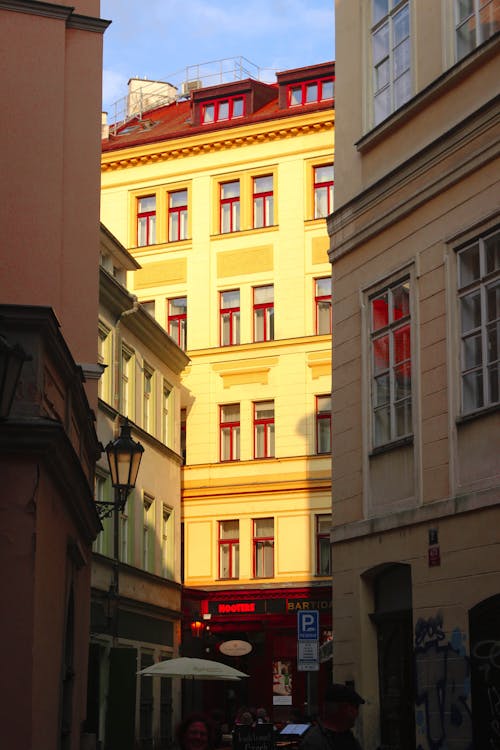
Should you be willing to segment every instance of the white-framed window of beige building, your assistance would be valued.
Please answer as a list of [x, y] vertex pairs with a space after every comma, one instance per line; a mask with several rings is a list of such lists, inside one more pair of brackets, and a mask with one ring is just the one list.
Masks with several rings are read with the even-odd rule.
[[172, 404], [174, 396], [173, 386], [164, 378], [163, 380], [162, 393], [162, 406], [161, 417], [162, 421], [161, 438], [163, 443], [171, 447], [173, 432], [173, 413]]
[[412, 90], [411, 55], [411, 25], [409, 0], [371, 0], [371, 61], [372, 115], [373, 125], [376, 126], [410, 99]]
[[[95, 502], [100, 503], [109, 501], [108, 493], [113, 491], [111, 485], [109, 476], [103, 472], [97, 467], [94, 480], [94, 484]], [[100, 554], [106, 554], [106, 544], [109, 526], [109, 519], [107, 518], [102, 520], [103, 529], [101, 530], [93, 544], [93, 551]]]
[[134, 370], [135, 358], [134, 351], [122, 342], [120, 362], [120, 412], [124, 415], [134, 419]]
[[499, 404], [500, 380], [500, 364], [499, 360], [500, 340], [500, 229], [496, 229], [479, 236], [457, 250], [457, 277], [459, 314], [461, 401], [461, 413], [466, 414]]
[[107, 403], [111, 403], [112, 383], [112, 330], [104, 323], [99, 320], [98, 329], [98, 363], [105, 368], [98, 382], [98, 396]]
[[154, 516], [155, 506], [154, 502], [155, 498], [149, 494], [143, 491], [143, 522], [142, 545], [142, 566], [145, 571], [153, 572], [154, 560], [154, 537], [155, 539]]
[[173, 520], [173, 513], [172, 508], [163, 503], [162, 509], [161, 528], [161, 564], [162, 576], [166, 578], [173, 578], [173, 551], [174, 553], [172, 528]]
[[500, 28], [500, 4], [498, 0], [454, 0], [455, 26], [455, 43], [456, 59], [460, 60], [496, 33]]
[[412, 325], [411, 302], [411, 282], [410, 275], [404, 275], [380, 287], [368, 296], [368, 310], [370, 361], [370, 387], [372, 430], [372, 447], [377, 448], [413, 435], [412, 398]]
[[154, 393], [155, 375], [154, 370], [150, 365], [143, 361], [143, 390], [142, 394], [143, 408], [143, 429], [147, 432], [154, 434]]
[[[125, 510], [120, 513], [119, 524], [119, 558], [121, 562], [128, 563], [129, 561], [128, 557], [129, 553], [129, 525], [128, 514]], [[129, 498], [127, 505], [130, 508], [130, 500]]]

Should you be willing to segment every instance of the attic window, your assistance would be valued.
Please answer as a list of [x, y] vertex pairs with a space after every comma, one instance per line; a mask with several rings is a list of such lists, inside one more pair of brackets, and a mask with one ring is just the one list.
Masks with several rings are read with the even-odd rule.
[[203, 124], [229, 120], [244, 116], [244, 98], [240, 96], [236, 96], [207, 102], [202, 105], [202, 113], [201, 120]]
[[288, 86], [288, 106], [292, 107], [324, 101], [334, 98], [334, 78], [330, 77], [302, 82], [292, 84]]

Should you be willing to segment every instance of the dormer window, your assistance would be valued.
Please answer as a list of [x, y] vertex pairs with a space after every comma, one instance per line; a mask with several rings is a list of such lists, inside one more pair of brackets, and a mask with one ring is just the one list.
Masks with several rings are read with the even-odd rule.
[[206, 102], [202, 106], [202, 115], [201, 120], [203, 124], [206, 124], [234, 119], [244, 115], [244, 97], [238, 96]]
[[334, 78], [330, 77], [291, 84], [288, 88], [288, 106], [292, 107], [302, 105], [320, 102], [334, 98]]

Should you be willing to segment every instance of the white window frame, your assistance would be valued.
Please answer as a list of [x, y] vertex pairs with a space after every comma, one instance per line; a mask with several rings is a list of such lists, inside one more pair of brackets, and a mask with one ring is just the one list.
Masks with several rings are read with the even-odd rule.
[[[372, 449], [379, 449], [392, 444], [401, 440], [413, 439], [415, 412], [415, 387], [413, 373], [415, 369], [414, 343], [415, 327], [413, 308], [414, 280], [411, 273], [407, 272], [388, 279], [369, 292], [367, 296], [367, 318], [370, 385], [370, 432]], [[401, 369], [409, 359], [411, 377], [409, 401], [410, 407], [410, 429], [404, 432], [400, 432], [397, 425], [396, 410], [404, 401], [408, 401], [408, 397], [398, 399], [396, 390], [397, 382], [395, 373], [398, 362]], [[381, 380], [385, 373], [375, 368], [375, 343], [385, 337], [388, 337], [388, 366], [384, 369], [389, 388], [388, 401], [377, 404], [376, 379]], [[398, 319], [393, 319], [392, 304], [394, 290], [405, 284], [409, 284], [408, 314]], [[372, 331], [372, 303], [376, 298], [380, 299], [386, 292], [388, 296], [388, 324]], [[408, 324], [410, 328], [410, 340], [409, 357], [405, 361], [396, 359], [396, 336]], [[377, 439], [376, 428], [377, 413], [382, 413], [382, 404], [387, 404], [389, 409], [389, 429], [388, 438], [381, 440]]]
[[[460, 5], [464, 5], [458, 0], [453, 0], [454, 10], [454, 38], [455, 58], [456, 62], [462, 59], [488, 39], [496, 32], [490, 27], [490, 33], [485, 33], [486, 24], [481, 24], [481, 14], [487, 9], [494, 9], [495, 0], [469, 0], [472, 6], [470, 13], [466, 14], [462, 17], [459, 16]], [[474, 38], [473, 43], [460, 51], [459, 46], [459, 31], [467, 26], [472, 30]], [[483, 6], [481, 8], [481, 2], [483, 2]]]
[[[412, 95], [412, 21], [410, 0], [387, 0], [387, 12], [376, 18], [372, 17], [376, 0], [371, 0], [370, 33], [371, 48], [370, 67], [372, 98], [372, 116], [373, 126], [377, 126], [409, 100]], [[395, 26], [400, 15], [406, 9], [408, 16], [409, 34], [397, 42], [395, 38]], [[375, 61], [376, 48], [375, 37], [381, 34], [384, 27], [387, 27], [388, 45], [387, 55], [382, 55]], [[409, 47], [407, 65], [395, 75], [396, 53], [408, 39]], [[387, 90], [389, 95], [389, 104], [388, 111], [378, 117], [376, 109], [376, 97]], [[396, 102], [396, 94], [397, 84], [407, 73], [409, 77], [409, 88], [408, 95]], [[384, 84], [377, 87], [377, 73], [379, 70], [382, 78], [382, 65], [385, 61], [388, 65], [387, 78]]]
[[153, 368], [144, 361], [143, 366], [143, 429], [151, 434], [154, 434], [154, 402], [155, 380], [155, 373]]
[[120, 357], [120, 412], [125, 416], [134, 419], [134, 386], [135, 354], [133, 350], [124, 343], [122, 343]]
[[[500, 285], [500, 267], [487, 269], [487, 242], [496, 237], [500, 243], [500, 229], [498, 228], [483, 233], [456, 250], [457, 256], [457, 305], [458, 339], [460, 343], [460, 409], [463, 416], [490, 407], [498, 405], [499, 375], [500, 362], [498, 358], [500, 320], [495, 317], [489, 320], [488, 292]], [[477, 246], [479, 261], [475, 278], [466, 278], [462, 261], [468, 253], [472, 253]], [[481, 401], [470, 404], [467, 397], [466, 381], [475, 377], [476, 376], [482, 397]], [[464, 330], [464, 317], [469, 309], [479, 317], [478, 323]], [[495, 360], [488, 361], [489, 352], [496, 350], [497, 356]], [[479, 361], [471, 362], [469, 357], [474, 355], [474, 348], [479, 357]], [[493, 381], [495, 369], [497, 374], [496, 381], [497, 397], [495, 397]], [[473, 302], [475, 297], [476, 307], [475, 312], [465, 300]]]
[[98, 328], [98, 363], [104, 366], [105, 368], [98, 382], [98, 396], [107, 403], [111, 403], [112, 383], [112, 333], [110, 328], [101, 321], [99, 321]]
[[155, 498], [144, 491], [143, 496], [143, 523], [142, 546], [142, 565], [144, 570], [148, 572], [154, 572], [150, 569], [153, 567], [151, 560], [152, 556], [154, 560], [154, 502]]

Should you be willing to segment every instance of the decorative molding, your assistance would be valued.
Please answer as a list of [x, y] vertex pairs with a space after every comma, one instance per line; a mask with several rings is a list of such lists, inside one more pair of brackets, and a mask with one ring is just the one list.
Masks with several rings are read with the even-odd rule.
[[117, 158], [109, 161], [105, 161], [116, 152], [110, 151], [104, 153], [101, 168], [102, 172], [112, 171], [141, 165], [145, 165], [188, 157], [202, 153], [212, 153], [255, 144], [261, 144], [278, 140], [282, 140], [300, 135], [316, 134], [323, 131], [333, 130], [334, 124], [334, 116], [322, 122], [306, 123], [302, 125], [292, 124], [273, 129], [266, 132], [254, 133], [246, 135], [234, 132], [229, 137], [228, 130], [223, 133], [226, 137], [203, 143], [198, 142], [191, 145], [180, 145], [179, 142], [190, 138], [188, 133], [184, 139], [176, 137], [175, 144], [170, 148], [165, 148], [166, 144], [165, 140], [157, 144], [157, 150], [147, 154], [139, 155], [138, 150], [141, 146], [133, 147], [135, 153], [123, 158]]
[[67, 28], [77, 29], [87, 31], [95, 32], [103, 34], [112, 21], [76, 14], [73, 12], [74, 8], [70, 6], [63, 6], [59, 4], [44, 2], [37, 0], [0, 0], [0, 9], [56, 19], [57, 20], [65, 20]]

